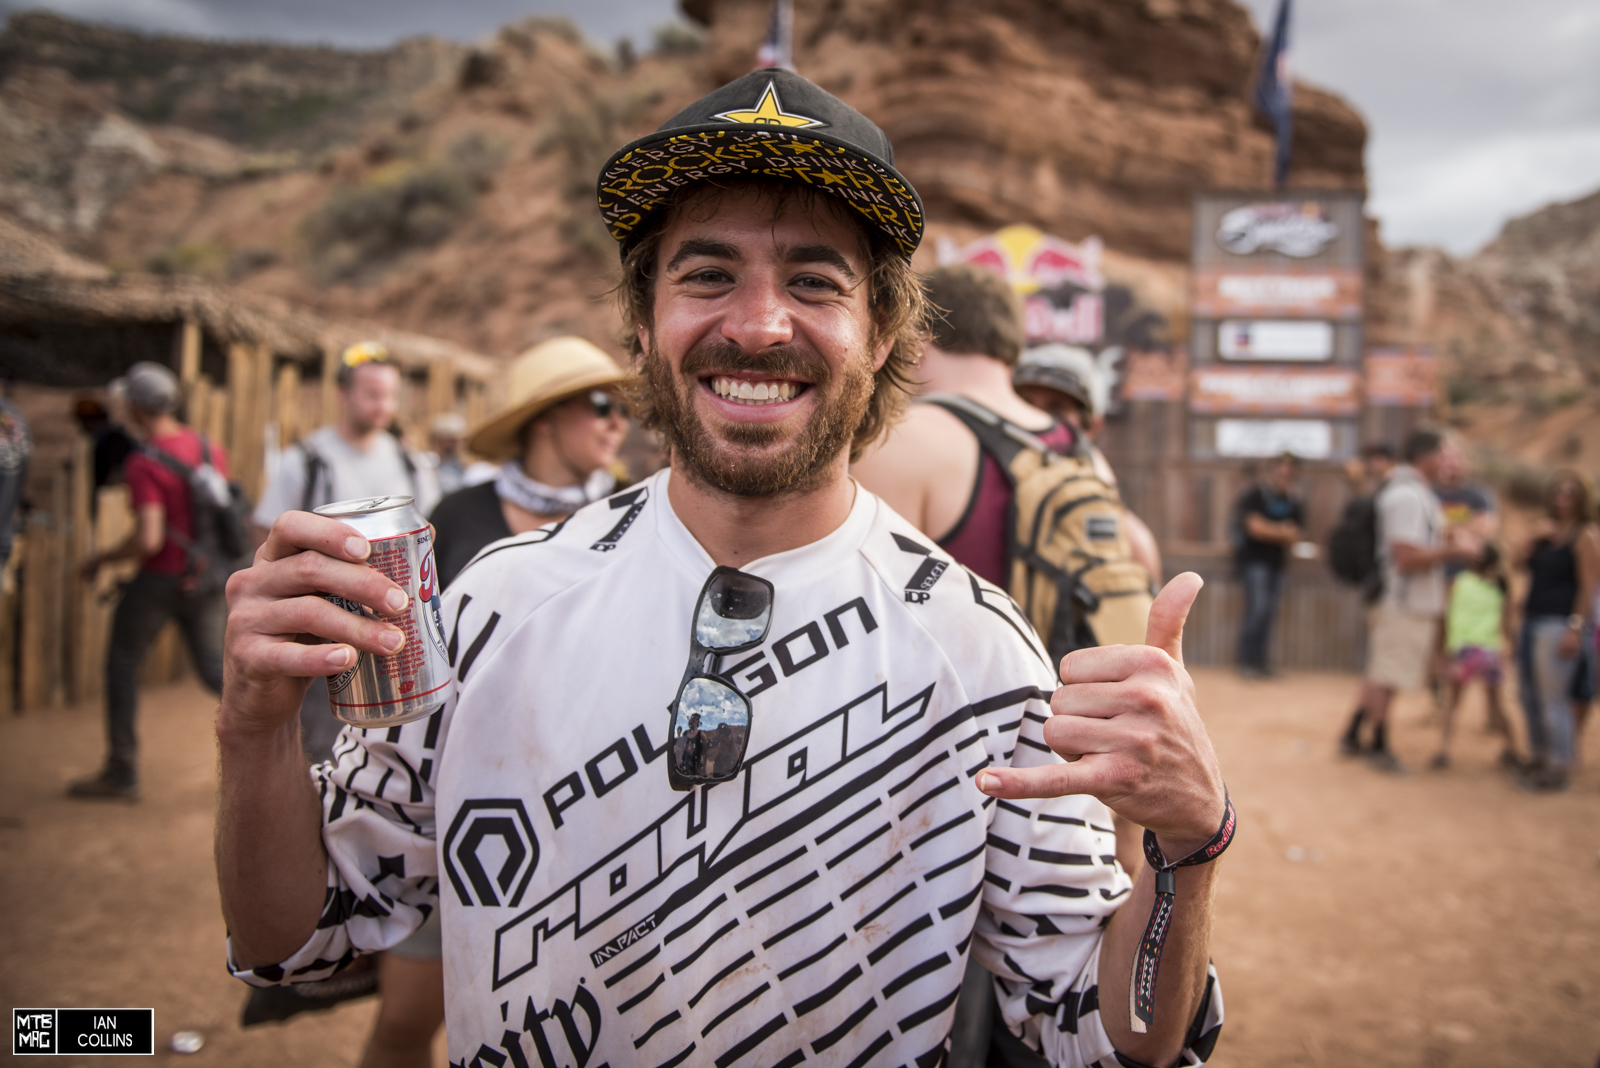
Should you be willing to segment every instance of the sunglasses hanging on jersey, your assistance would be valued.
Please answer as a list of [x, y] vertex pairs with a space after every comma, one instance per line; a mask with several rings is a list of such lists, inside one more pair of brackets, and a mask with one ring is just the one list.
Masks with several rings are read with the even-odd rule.
[[602, 390], [593, 390], [588, 393], [587, 400], [591, 413], [598, 419], [609, 419], [614, 413], [626, 419], [629, 413], [626, 406], [610, 394]]
[[669, 782], [674, 790], [688, 790], [697, 785], [729, 781], [741, 770], [752, 721], [752, 703], [729, 677], [719, 674], [721, 657], [742, 652], [762, 644], [770, 626], [775, 589], [769, 581], [722, 565], [713, 571], [700, 592], [691, 626], [689, 659], [679, 690], [670, 707], [668, 768]]

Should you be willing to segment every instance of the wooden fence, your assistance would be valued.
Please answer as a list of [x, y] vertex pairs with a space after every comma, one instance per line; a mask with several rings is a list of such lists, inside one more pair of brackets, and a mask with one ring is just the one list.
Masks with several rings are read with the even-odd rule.
[[[1332, 580], [1322, 562], [1290, 561], [1270, 645], [1272, 665], [1285, 670], [1359, 671], [1364, 665], [1366, 637], [1365, 609], [1358, 591]], [[1184, 653], [1187, 664], [1220, 666], [1235, 664], [1239, 623], [1243, 613], [1243, 590], [1234, 573], [1230, 554], [1224, 547], [1170, 546], [1163, 562], [1168, 577], [1190, 569], [1206, 580], [1185, 628]]]
[[[0, 589], [0, 712], [59, 707], [65, 704], [97, 700], [103, 693], [105, 651], [120, 586], [134, 575], [137, 566], [129, 562], [101, 568], [93, 580], [83, 578], [80, 568], [93, 552], [109, 550], [124, 541], [135, 525], [125, 486], [102, 487], [91, 510], [92, 462], [86, 437], [52, 484], [55, 489], [47, 507], [33, 507], [17, 540]], [[149, 685], [183, 678], [191, 667], [176, 626], [169, 626], [158, 636], [142, 668], [140, 682]]]
[[[79, 574], [89, 555], [119, 546], [135, 527], [125, 486], [94, 488], [91, 443], [85, 435], [75, 434], [66, 447], [36, 451], [29, 483], [35, 491], [0, 587], [0, 714], [98, 700], [103, 692], [104, 661], [111, 619], [121, 587], [137, 569], [130, 563], [102, 569], [94, 581]], [[338, 353], [332, 346], [314, 362], [285, 357], [262, 345], [228, 344], [223, 382], [202, 373], [203, 336], [199, 324], [186, 321], [176, 328], [173, 363], [185, 390], [184, 419], [228, 450], [231, 472], [254, 501], [263, 490], [269, 449], [287, 445], [336, 418]], [[402, 391], [398, 422], [412, 445], [424, 446], [429, 422], [442, 411], [458, 411], [472, 423], [489, 413], [489, 362], [480, 358], [450, 357], [402, 364]], [[141, 683], [154, 684], [181, 679], [192, 669], [175, 623], [159, 635], [141, 671]], [[64, 390], [62, 413], [71, 409]]]

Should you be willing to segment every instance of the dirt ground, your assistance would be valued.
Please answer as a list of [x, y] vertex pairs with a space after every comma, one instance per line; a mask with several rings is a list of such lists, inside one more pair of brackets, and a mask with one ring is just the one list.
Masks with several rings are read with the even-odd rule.
[[[1228, 1018], [1214, 1066], [1520, 1066], [1594, 1068], [1600, 1042], [1600, 728], [1589, 725], [1591, 764], [1565, 796], [1519, 794], [1493, 766], [1495, 751], [1475, 702], [1466, 709], [1454, 770], [1388, 778], [1335, 755], [1332, 741], [1352, 700], [1353, 677], [1305, 674], [1250, 684], [1209, 669], [1198, 673], [1201, 700], [1241, 816], [1240, 835], [1224, 861], [1213, 950], [1222, 978]], [[11, 1007], [156, 1007], [157, 1059], [232, 1066], [355, 1065], [375, 1010], [371, 1000], [244, 1031], [236, 1024], [245, 989], [223, 971], [223, 933], [210, 859], [214, 774], [210, 703], [197, 686], [181, 685], [148, 692], [144, 699], [145, 797], [137, 805], [70, 802], [61, 792], [68, 779], [94, 770], [102, 745], [98, 708], [76, 708], [0, 720], [0, 916], [0, 1001]], [[1402, 704], [1394, 743], [1401, 756], [1420, 770], [1435, 741], [1428, 703], [1419, 695]], [[205, 1049], [187, 1059], [164, 1049], [174, 1031], [202, 1031]]]

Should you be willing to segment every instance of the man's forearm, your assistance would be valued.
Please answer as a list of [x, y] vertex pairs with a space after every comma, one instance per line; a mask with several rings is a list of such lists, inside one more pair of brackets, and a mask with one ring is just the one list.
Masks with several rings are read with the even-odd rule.
[[1204, 994], [1208, 963], [1212, 907], [1218, 861], [1177, 869], [1174, 908], [1160, 963], [1155, 1004], [1155, 1019], [1147, 1034], [1134, 1034], [1130, 1027], [1129, 987], [1133, 966], [1155, 899], [1154, 871], [1145, 865], [1129, 896], [1110, 921], [1104, 934], [1099, 961], [1099, 1002], [1101, 1019], [1113, 1044], [1120, 1053], [1139, 1062], [1159, 1068], [1175, 1063], [1183, 1047], [1184, 1037]]
[[225, 714], [219, 715], [219, 806], [216, 824], [215, 850], [223, 913], [232, 940], [235, 962], [246, 968], [282, 962], [300, 948], [313, 935], [324, 904], [327, 859], [321, 836], [321, 808], [301, 747], [298, 720], [292, 720], [269, 735], [243, 735], [228, 729]]

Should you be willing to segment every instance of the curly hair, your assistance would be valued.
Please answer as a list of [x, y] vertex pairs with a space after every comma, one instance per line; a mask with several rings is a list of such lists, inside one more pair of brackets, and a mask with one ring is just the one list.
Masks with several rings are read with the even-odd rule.
[[[667, 226], [690, 202], [715, 192], [757, 186], [772, 198], [774, 219], [790, 198], [800, 198], [807, 214], [825, 205], [858, 229], [869, 256], [868, 301], [873, 321], [870, 344], [874, 348], [887, 337], [894, 341], [884, 365], [873, 376], [873, 391], [868, 407], [852, 438], [850, 457], [853, 463], [900, 418], [913, 388], [912, 370], [920, 360], [927, 314], [925, 291], [915, 269], [890, 240], [833, 197], [807, 187], [759, 179], [702, 184], [682, 192], [660, 212], [658, 224], [623, 251], [620, 280], [614, 290], [626, 331], [624, 344], [637, 362], [643, 352], [637, 329], [653, 325], [656, 273], [662, 235]], [[636, 420], [647, 429], [660, 428], [660, 416], [649, 385], [636, 366], [625, 388]]]

